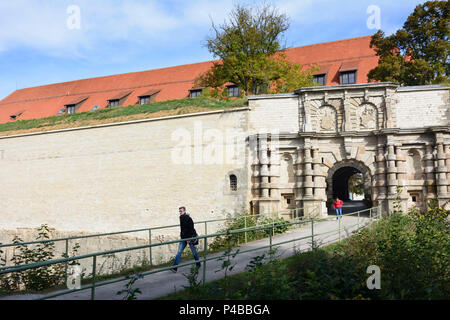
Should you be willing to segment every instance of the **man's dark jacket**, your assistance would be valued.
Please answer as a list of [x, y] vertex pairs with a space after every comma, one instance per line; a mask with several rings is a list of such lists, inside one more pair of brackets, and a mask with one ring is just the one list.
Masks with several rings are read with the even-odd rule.
[[190, 238], [194, 237], [196, 232], [195, 233], [194, 224], [192, 219], [187, 212], [186, 214], [180, 215], [180, 225], [181, 233], [180, 235], [181, 239]]

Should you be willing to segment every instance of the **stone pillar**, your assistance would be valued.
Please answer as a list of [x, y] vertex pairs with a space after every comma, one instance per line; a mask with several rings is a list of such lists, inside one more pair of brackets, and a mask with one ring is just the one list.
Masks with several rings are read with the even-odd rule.
[[[259, 213], [270, 215], [279, 213], [279, 203], [280, 205], [278, 190], [279, 189], [275, 188], [279, 174], [279, 168], [276, 174], [277, 160], [277, 155], [276, 148], [267, 141], [267, 136], [262, 135], [260, 139], [259, 150], [260, 174], [261, 179], [260, 184], [260, 189], [261, 191], [259, 201]], [[272, 165], [276, 168], [273, 170], [271, 169]], [[271, 158], [274, 159], [272, 164]], [[272, 154], [272, 150], [274, 150], [274, 154]], [[279, 160], [278, 165], [279, 167]]]
[[[447, 182], [450, 182], [450, 145], [445, 145], [446, 166], [447, 170]], [[448, 183], [447, 188], [447, 194], [450, 194], [450, 186]]]
[[442, 142], [438, 142], [436, 147], [437, 151], [436, 157], [437, 161], [436, 175], [437, 195], [439, 203], [442, 206], [449, 198], [447, 191], [448, 186], [447, 173], [446, 160], [446, 156], [444, 152], [444, 146]]
[[316, 202], [314, 196], [314, 185], [313, 178], [314, 174], [313, 167], [312, 151], [310, 146], [306, 145], [304, 149], [304, 157], [303, 161], [304, 163], [303, 178], [303, 196], [302, 198], [304, 215], [307, 217], [312, 217], [317, 215], [317, 210], [318, 210]]
[[303, 155], [304, 151], [301, 147], [297, 147], [297, 155], [295, 165], [296, 170], [295, 173], [295, 195], [296, 207], [298, 208], [302, 208], [303, 206]]
[[426, 179], [425, 183], [426, 187], [426, 197], [425, 202], [427, 202], [432, 199], [436, 197], [435, 188], [434, 164], [433, 147], [431, 143], [426, 143], [425, 148], [425, 153], [424, 157], [425, 165], [425, 171]]
[[303, 171], [304, 179], [304, 195], [303, 199], [305, 200], [306, 199], [313, 200], [313, 189], [314, 185], [312, 180], [313, 174], [312, 165], [311, 148], [309, 147], [305, 147], [304, 152], [304, 173]]
[[312, 149], [313, 166], [314, 182], [313, 180], [314, 186], [314, 198], [316, 202], [317, 207], [320, 208], [320, 216], [325, 218], [328, 214], [326, 204], [327, 197], [326, 194], [326, 174], [324, 168], [325, 167], [321, 160], [319, 153], [319, 149], [316, 147]]
[[388, 195], [387, 200], [388, 198], [388, 209], [391, 213], [395, 208], [394, 206], [397, 193], [398, 182], [397, 177], [396, 157], [394, 143], [388, 143], [387, 150], [388, 148], [387, 159], [387, 177]]
[[375, 182], [377, 190], [377, 194], [375, 199], [376, 201], [375, 205], [381, 205], [383, 208], [382, 212], [386, 212], [387, 207], [385, 202], [387, 198], [387, 192], [386, 169], [386, 165], [384, 153], [384, 145], [378, 143], [377, 148], [376, 165], [375, 178], [376, 182]]
[[260, 172], [261, 182], [260, 186], [261, 190], [261, 197], [265, 198], [269, 198], [269, 179], [270, 175], [269, 168], [269, 161], [268, 154], [267, 141], [267, 139], [260, 140], [259, 159], [261, 165], [260, 166]]
[[402, 145], [400, 144], [396, 144], [395, 147], [396, 161], [398, 186], [401, 187], [400, 197], [401, 201], [401, 207], [404, 213], [406, 213], [408, 209], [407, 207], [408, 195], [406, 181], [406, 158], [402, 149], [401, 150]]
[[275, 200], [280, 200], [280, 195], [278, 183], [279, 183], [280, 171], [280, 157], [279, 150], [278, 146], [274, 145], [271, 140], [271, 142], [269, 148], [270, 155], [269, 160], [270, 168], [269, 172], [270, 176], [270, 197]]

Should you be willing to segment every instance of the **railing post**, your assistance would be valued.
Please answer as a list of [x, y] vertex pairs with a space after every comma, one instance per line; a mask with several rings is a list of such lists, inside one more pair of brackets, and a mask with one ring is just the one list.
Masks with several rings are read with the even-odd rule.
[[205, 235], [204, 242], [204, 246], [203, 259], [204, 257], [203, 266], [203, 285], [205, 285], [206, 281], [206, 265], [207, 247], [207, 235]]
[[314, 243], [314, 220], [312, 217], [311, 222], [311, 244], [312, 250], [314, 250], [314, 246], [315, 248]]
[[91, 296], [91, 300], [95, 300], [95, 293], [96, 275], [96, 255], [94, 255], [93, 258], [93, 262], [92, 277], [92, 281]]
[[[247, 229], [246, 215], [245, 217], [244, 215], [244, 228]], [[245, 231], [244, 235], [245, 233], [245, 243], [247, 243], [247, 231]]]
[[[67, 285], [67, 281], [68, 277], [67, 275], [68, 267], [68, 261], [66, 261], [65, 264], [65, 282]], [[66, 239], [65, 242], [65, 258], [68, 258], [68, 239]]]
[[372, 221], [372, 207], [371, 209], [370, 207], [369, 212], [370, 221]]
[[342, 217], [338, 217], [339, 227], [339, 243], [341, 240], [341, 223]]
[[272, 251], [272, 232], [270, 232], [270, 237], [269, 235], [270, 241], [270, 251]]
[[151, 247], [152, 242], [152, 238], [151, 229], [149, 229], [149, 246], [150, 244], [149, 251], [149, 256], [150, 266], [154, 265], [152, 263], [152, 245]]
[[357, 224], [357, 229], [359, 232], [360, 224], [360, 211], [358, 211]]

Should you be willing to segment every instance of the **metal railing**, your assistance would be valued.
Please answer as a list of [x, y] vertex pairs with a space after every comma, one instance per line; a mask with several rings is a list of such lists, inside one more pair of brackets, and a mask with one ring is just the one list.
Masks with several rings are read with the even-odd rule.
[[[203, 257], [198, 261], [191, 261], [179, 264], [177, 267], [188, 266], [198, 262], [203, 263], [203, 271], [202, 280], [204, 285], [206, 282], [206, 262], [219, 259], [221, 257], [207, 257], [208, 239], [215, 237], [245, 233], [261, 230], [271, 230], [269, 233], [269, 244], [238, 252], [240, 254], [267, 248], [271, 250], [275, 246], [311, 238], [311, 248], [314, 249], [315, 241], [315, 237], [337, 231], [339, 236], [337, 241], [341, 241], [341, 232], [342, 226], [340, 217], [337, 230], [333, 230], [320, 233], [314, 233], [314, 224], [322, 221], [335, 220], [334, 216], [330, 217], [297, 221], [293, 221], [283, 224], [269, 224], [253, 227], [211, 234], [207, 234], [182, 240], [184, 241], [197, 239], [204, 242], [203, 251]], [[95, 300], [95, 288], [127, 280], [126, 276], [104, 281], [97, 283], [96, 265], [98, 256], [136, 250], [148, 249], [165, 245], [176, 244], [181, 240], [174, 240], [165, 242], [142, 245], [93, 253], [72, 257], [63, 258], [30, 264], [17, 266], [4, 270], [0, 270], [0, 275], [9, 273], [18, 272], [58, 264], [67, 264], [73, 261], [85, 259], [92, 259], [92, 276], [91, 283], [80, 288], [61, 291], [38, 298], [39, 300], [52, 298], [80, 291], [91, 290], [91, 299]], [[311, 223], [311, 235], [309, 235], [277, 243], [273, 243], [274, 227], [291, 226]], [[352, 227], [357, 226], [357, 230], [359, 230], [380, 217], [381, 209], [380, 206], [341, 215], [344, 216], [357, 215], [357, 223], [346, 227]], [[144, 277], [148, 275], [157, 273], [172, 269], [174, 266], [169, 266], [139, 273]], [[369, 223], [361, 224], [361, 213], [369, 211]]]
[[[61, 242], [65, 241], [65, 248], [63, 256], [68, 257], [69, 255], [69, 241], [104, 237], [115, 235], [122, 235], [141, 232], [148, 232], [148, 244], [152, 245], [152, 231], [179, 227], [179, 223], [174, 225], [170, 225], [137, 229], [105, 233], [75, 236], [69, 237], [39, 240], [4, 244], [0, 244], [0, 248], [15, 247], [37, 244]], [[204, 225], [204, 235], [208, 235], [208, 223], [231, 221], [236, 221], [240, 219], [244, 219], [244, 226], [247, 227], [247, 220], [262, 217], [268, 217], [273, 218], [285, 210], [280, 212], [272, 212], [263, 214], [243, 215], [235, 217], [229, 217], [218, 219], [213, 219], [194, 222], [194, 225]], [[149, 247], [149, 262], [150, 266], [153, 266], [153, 257], [152, 246]], [[8, 266], [0, 266], [0, 270], [3, 270], [15, 267], [13, 264]], [[303, 208], [296, 208], [297, 217]], [[247, 233], [245, 233], [245, 244], [247, 241]], [[66, 267], [66, 277], [67, 275], [67, 265]]]

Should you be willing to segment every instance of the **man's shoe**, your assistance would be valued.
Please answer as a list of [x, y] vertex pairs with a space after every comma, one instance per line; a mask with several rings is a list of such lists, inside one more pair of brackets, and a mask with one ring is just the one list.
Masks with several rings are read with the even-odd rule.
[[177, 273], [177, 268], [173, 268], [171, 269], [170, 269], [173, 273]]
[[197, 268], [200, 268], [201, 267], [201, 263], [196, 263]]

